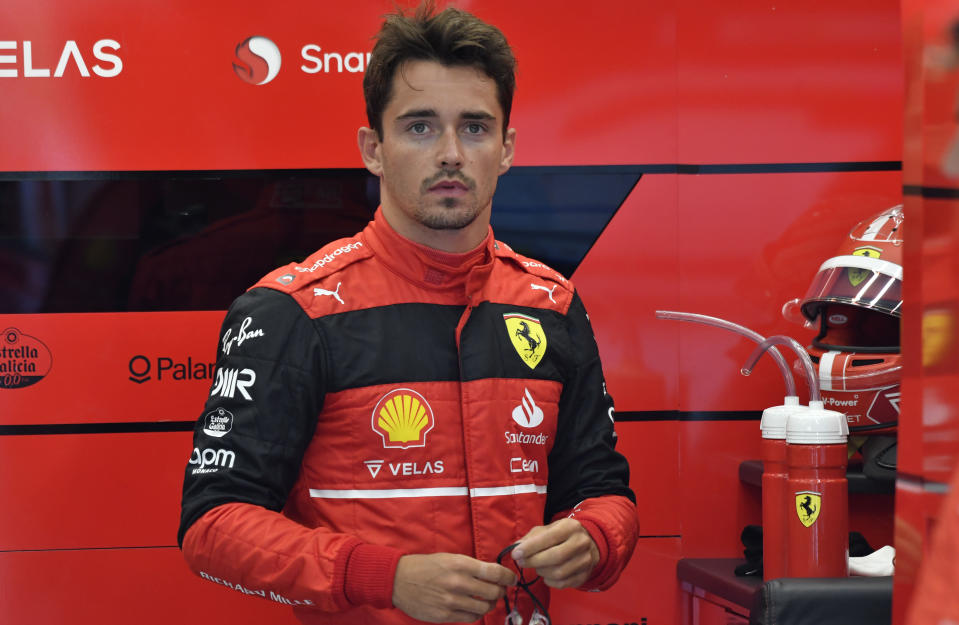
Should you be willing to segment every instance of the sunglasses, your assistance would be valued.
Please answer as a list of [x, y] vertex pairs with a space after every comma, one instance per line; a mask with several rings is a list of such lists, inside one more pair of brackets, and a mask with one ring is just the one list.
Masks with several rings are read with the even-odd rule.
[[[539, 575], [531, 580], [527, 581], [524, 576], [523, 569], [514, 563], [514, 567], [518, 576], [518, 581], [513, 594], [513, 603], [511, 607], [508, 589], [503, 598], [507, 615], [504, 625], [523, 625], [524, 621], [517, 609], [520, 588], [528, 595], [535, 605], [535, 609], [527, 625], [551, 625], [552, 622], [545, 607], [530, 589], [530, 586], [540, 579]], [[516, 542], [503, 549], [496, 558], [496, 563], [510, 568], [508, 564], [504, 564], [503, 559], [520, 543]]]

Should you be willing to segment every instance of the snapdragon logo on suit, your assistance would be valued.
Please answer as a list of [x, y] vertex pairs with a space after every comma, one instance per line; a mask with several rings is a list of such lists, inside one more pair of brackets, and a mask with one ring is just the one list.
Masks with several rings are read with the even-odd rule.
[[255, 85], [263, 85], [272, 81], [279, 72], [282, 60], [280, 50], [274, 42], [264, 36], [252, 36], [237, 44], [233, 68], [237, 76], [246, 82]]

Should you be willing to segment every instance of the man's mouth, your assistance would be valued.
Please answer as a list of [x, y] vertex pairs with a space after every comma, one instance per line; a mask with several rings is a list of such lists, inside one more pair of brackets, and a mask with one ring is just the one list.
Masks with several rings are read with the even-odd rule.
[[464, 192], [468, 190], [467, 185], [462, 182], [454, 180], [443, 180], [429, 187], [429, 191], [448, 192]]
[[428, 192], [435, 197], [443, 198], [448, 201], [457, 201], [467, 195], [470, 189], [470, 185], [460, 180], [443, 179], [435, 183], [428, 187]]

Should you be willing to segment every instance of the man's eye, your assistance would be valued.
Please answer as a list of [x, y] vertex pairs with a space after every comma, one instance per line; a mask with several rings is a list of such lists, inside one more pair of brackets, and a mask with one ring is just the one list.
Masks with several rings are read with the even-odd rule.
[[425, 134], [428, 130], [428, 125], [422, 122], [418, 122], [411, 125], [408, 129], [414, 134]]
[[466, 125], [466, 130], [468, 134], [480, 134], [485, 131], [485, 125], [478, 123], [471, 123]]

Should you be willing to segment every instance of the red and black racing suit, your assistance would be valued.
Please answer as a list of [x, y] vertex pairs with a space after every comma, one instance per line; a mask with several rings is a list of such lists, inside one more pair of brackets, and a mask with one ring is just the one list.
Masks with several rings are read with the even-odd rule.
[[[186, 470], [179, 541], [190, 567], [204, 579], [293, 606], [303, 623], [418, 623], [391, 606], [393, 579], [399, 557], [408, 553], [453, 552], [488, 561], [535, 526], [569, 515], [581, 522], [595, 541], [602, 557], [584, 589], [607, 588], [617, 579], [635, 547], [638, 526], [626, 459], [614, 450], [613, 403], [606, 391], [596, 343], [582, 303], [567, 279], [488, 236], [483, 246], [466, 255], [445, 254], [413, 243], [393, 232], [379, 210], [373, 222], [355, 237], [330, 243], [303, 263], [274, 270], [232, 304], [222, 326], [214, 385], [195, 430], [193, 454]], [[499, 625], [505, 620], [502, 604], [482, 622]], [[549, 591], [541, 581], [531, 588], [545, 604]], [[520, 593], [519, 609], [527, 620], [533, 608]]]

